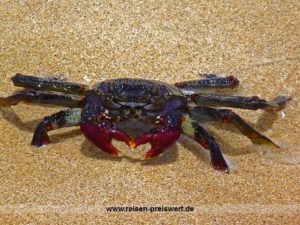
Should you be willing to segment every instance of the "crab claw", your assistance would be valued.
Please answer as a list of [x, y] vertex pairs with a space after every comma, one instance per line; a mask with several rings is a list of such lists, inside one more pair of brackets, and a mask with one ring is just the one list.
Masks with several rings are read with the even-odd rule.
[[136, 148], [138, 146], [149, 142], [151, 144], [151, 148], [150, 150], [146, 152], [144, 159], [150, 159], [160, 154], [166, 150], [169, 147], [176, 142], [180, 135], [180, 130], [173, 128], [157, 127], [152, 129], [149, 133], [146, 133], [139, 137], [134, 141], [134, 146], [132, 147]]
[[131, 146], [133, 143], [132, 139], [125, 133], [119, 129], [115, 127], [112, 123], [109, 122], [104, 120], [101, 120], [96, 122], [83, 124], [81, 125], [81, 129], [85, 136], [92, 142], [102, 150], [112, 155], [117, 156], [119, 155], [119, 151], [111, 144], [112, 137], [113, 138], [117, 140], [125, 142], [127, 145]]

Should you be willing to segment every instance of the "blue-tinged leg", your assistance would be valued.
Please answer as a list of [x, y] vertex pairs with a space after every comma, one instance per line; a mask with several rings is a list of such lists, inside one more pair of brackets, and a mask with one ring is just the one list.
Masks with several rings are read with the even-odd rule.
[[239, 82], [237, 78], [233, 76], [231, 76], [223, 77], [218, 75], [212, 74], [203, 74], [201, 75], [205, 78], [204, 79], [194, 80], [177, 83], [173, 84], [177, 87], [180, 88], [183, 93], [186, 94], [192, 94], [201, 92], [201, 90], [206, 89], [217, 89], [230, 88], [234, 88], [238, 86]]
[[212, 108], [204, 107], [195, 107], [190, 110], [191, 119], [192, 118], [201, 123], [207, 122], [211, 121], [224, 123], [227, 124], [233, 124], [241, 133], [249, 138], [253, 143], [258, 144], [262, 144], [270, 146], [274, 151], [280, 151], [280, 147], [268, 138], [262, 134], [261, 134], [244, 121], [241, 117], [234, 112], [230, 110], [226, 109], [220, 109], [220, 110]]
[[235, 96], [224, 96], [220, 95], [202, 94], [192, 94], [191, 97], [192, 101], [194, 101], [197, 105], [201, 106], [214, 107], [226, 107], [246, 109], [254, 110], [261, 109], [271, 111], [277, 111], [283, 109], [288, 101], [292, 99], [289, 97], [283, 96], [279, 96], [274, 99], [271, 101], [267, 101], [263, 99], [261, 99], [256, 96], [249, 97]]
[[70, 108], [79, 107], [82, 105], [83, 97], [81, 96], [62, 94], [56, 94], [48, 92], [43, 92], [31, 90], [24, 90], [18, 92], [11, 96], [6, 97], [4, 98], [0, 97], [0, 108], [3, 107], [8, 107], [14, 105], [16, 105], [21, 102], [27, 103], [42, 104], [47, 104], [61, 106], [69, 107]]
[[32, 76], [24, 75], [17, 73], [16, 75], [11, 78], [15, 86], [22, 87], [29, 89], [39, 90], [46, 91], [53, 91], [72, 94], [81, 95], [85, 94], [84, 93], [88, 88], [88, 86], [71, 82], [68, 82], [60, 80], [53, 78], [44, 78]]

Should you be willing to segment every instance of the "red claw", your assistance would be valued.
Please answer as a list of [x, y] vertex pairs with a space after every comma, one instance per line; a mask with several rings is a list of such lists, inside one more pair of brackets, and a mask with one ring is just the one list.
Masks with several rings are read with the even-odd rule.
[[137, 138], [134, 143], [135, 143], [135, 147], [144, 144], [148, 142], [151, 144], [151, 149], [146, 153], [145, 158], [146, 159], [150, 159], [160, 154], [166, 150], [169, 147], [176, 142], [180, 135], [181, 131], [173, 128], [168, 128], [160, 127], [154, 129], [149, 133], [147, 133]]
[[81, 125], [81, 129], [85, 136], [92, 142], [102, 150], [112, 155], [117, 156], [119, 155], [119, 151], [113, 146], [111, 142], [112, 138], [124, 142], [132, 148], [136, 148], [138, 146], [149, 142], [151, 145], [151, 150], [147, 151], [144, 159], [150, 159], [162, 153], [169, 147], [176, 142], [180, 135], [180, 130], [173, 128], [158, 127], [153, 129], [148, 133], [146, 133], [139, 137], [134, 141], [125, 133], [116, 127], [111, 123], [102, 119], [101, 121], [88, 123]]
[[102, 150], [112, 155], [117, 156], [119, 151], [111, 144], [112, 137], [113, 138], [117, 140], [125, 142], [127, 145], [131, 146], [133, 143], [132, 139], [125, 133], [114, 126], [109, 122], [105, 121], [101, 121], [97, 123], [91, 123], [83, 124], [81, 125], [81, 129], [85, 136], [92, 142]]

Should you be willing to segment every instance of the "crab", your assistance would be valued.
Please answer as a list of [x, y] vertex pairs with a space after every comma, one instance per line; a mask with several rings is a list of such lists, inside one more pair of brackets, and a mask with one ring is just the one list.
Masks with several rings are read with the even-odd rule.
[[[189, 136], [210, 152], [212, 166], [218, 170], [229, 173], [230, 169], [220, 150], [213, 136], [200, 125], [211, 121], [234, 125], [239, 131], [254, 143], [267, 145], [276, 150], [281, 149], [278, 145], [246, 123], [241, 117], [231, 110], [217, 107], [228, 107], [254, 110], [261, 109], [269, 111], [275, 111], [283, 109], [291, 97], [279, 96], [271, 101], [267, 101], [256, 96], [248, 97], [209, 94], [204, 90], [211, 89], [236, 88], [239, 84], [237, 77], [212, 74], [203, 74], [201, 79], [171, 84], [153, 80], [125, 78], [108, 80], [101, 82], [90, 88], [86, 85], [69, 82], [62, 80], [17, 74], [11, 78], [15, 86], [25, 88], [10, 96], [0, 99], [0, 107], [8, 107], [23, 102], [27, 103], [46, 104], [68, 107], [66, 109], [46, 117], [39, 124], [34, 133], [31, 144], [39, 147], [49, 143], [48, 132], [57, 129], [74, 126], [79, 126], [86, 138], [103, 151], [116, 157], [123, 154], [113, 145], [112, 140], [124, 142], [134, 151], [138, 146], [148, 143], [151, 147], [141, 156], [142, 160], [150, 159], [161, 154], [177, 141], [181, 134]], [[134, 138], [118, 127], [118, 123], [124, 121], [133, 121], [137, 120], [152, 126], [148, 131]]]

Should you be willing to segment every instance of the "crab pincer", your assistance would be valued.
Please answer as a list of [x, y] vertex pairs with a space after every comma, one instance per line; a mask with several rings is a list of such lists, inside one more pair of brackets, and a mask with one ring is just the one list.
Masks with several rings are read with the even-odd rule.
[[150, 159], [154, 157], [159, 155], [166, 150], [173, 144], [177, 141], [179, 137], [181, 132], [179, 129], [171, 128], [159, 127], [155, 127], [148, 133], [143, 134], [143, 135], [138, 137], [134, 142], [134, 149], [138, 146], [149, 142], [151, 146], [151, 149], [146, 152], [144, 159]]
[[131, 146], [133, 143], [132, 139], [125, 133], [121, 130], [116, 127], [111, 123], [109, 121], [101, 120], [100, 121], [83, 124], [81, 125], [81, 129], [85, 136], [93, 143], [102, 150], [114, 156], [118, 156], [119, 155], [119, 151], [113, 146], [111, 142], [112, 140], [113, 139], [124, 142], [128, 145]]

